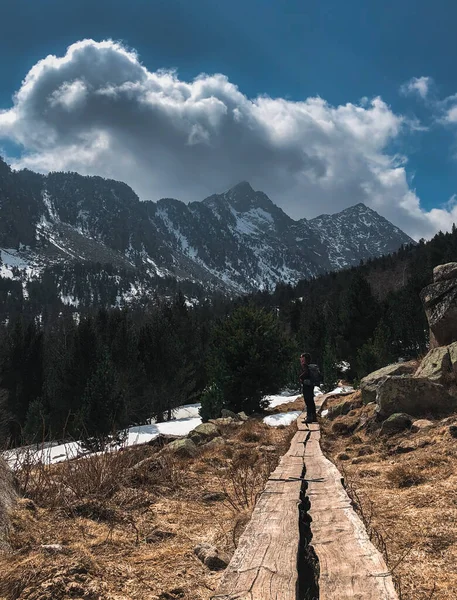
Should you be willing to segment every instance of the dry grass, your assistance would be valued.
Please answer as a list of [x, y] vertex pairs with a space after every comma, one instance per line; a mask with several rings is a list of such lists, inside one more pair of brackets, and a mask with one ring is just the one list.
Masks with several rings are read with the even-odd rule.
[[[195, 459], [179, 459], [150, 446], [146, 446], [47, 467], [32, 464], [18, 474], [25, 495], [14, 512], [11, 537], [12, 553], [0, 555], [0, 599], [61, 600], [69, 598], [118, 600], [122, 599], [157, 600], [208, 600], [216, 587], [221, 573], [212, 573], [194, 556], [193, 547], [202, 542], [210, 542], [227, 553], [232, 554], [268, 476], [288, 447], [295, 428], [274, 429], [252, 420], [242, 425], [224, 426], [222, 432], [226, 444], [216, 448], [202, 449]], [[62, 548], [57, 552], [42, 547], [49, 544], [60, 544]]]
[[[400, 589], [402, 600], [454, 600], [457, 587], [457, 473], [457, 441], [450, 436], [448, 427], [457, 417], [434, 421], [434, 427], [423, 432], [413, 433], [408, 431], [389, 438], [379, 436], [378, 430], [370, 420], [373, 407], [362, 407], [334, 421], [323, 421], [323, 446], [326, 453], [343, 472], [373, 540], [384, 553]], [[340, 428], [346, 433], [336, 434], [333, 427], [336, 422], [341, 423]]]

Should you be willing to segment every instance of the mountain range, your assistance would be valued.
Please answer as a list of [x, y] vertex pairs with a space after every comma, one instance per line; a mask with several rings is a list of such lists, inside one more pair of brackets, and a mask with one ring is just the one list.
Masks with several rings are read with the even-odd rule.
[[358, 204], [336, 214], [307, 219], [294, 220], [260, 191], [254, 191], [248, 182], [242, 182], [225, 193], [213, 195], [201, 201], [187, 204], [168, 197], [157, 201], [141, 201], [131, 188], [123, 183], [98, 177], [58, 172], [43, 175], [28, 170], [14, 171], [0, 158], [0, 246], [2, 258], [0, 277], [21, 281], [25, 297], [31, 282], [40, 282], [45, 275], [50, 278], [63, 303], [78, 305], [81, 301], [81, 286], [87, 305], [94, 301], [78, 279], [82, 274], [111, 282], [112, 297], [105, 302], [114, 304], [179, 285], [187, 290], [189, 295], [215, 291], [232, 295], [273, 287], [279, 282], [294, 283], [301, 279], [359, 264], [361, 260], [393, 252], [403, 244], [413, 243], [412, 238], [364, 204]]

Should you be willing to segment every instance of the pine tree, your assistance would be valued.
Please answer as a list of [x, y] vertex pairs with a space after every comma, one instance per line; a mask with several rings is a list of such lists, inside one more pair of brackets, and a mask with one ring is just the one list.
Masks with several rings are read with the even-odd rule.
[[337, 361], [336, 352], [331, 342], [327, 341], [324, 352], [323, 363], [323, 371], [324, 387], [325, 391], [333, 390], [336, 386], [338, 380], [337, 367]]
[[360, 271], [354, 271], [342, 295], [339, 307], [338, 354], [340, 358], [349, 361], [351, 365], [355, 363], [357, 354], [364, 343], [372, 337], [380, 315], [380, 308], [379, 304], [373, 295], [369, 284]]
[[28, 444], [36, 443], [39, 444], [45, 441], [47, 434], [47, 420], [42, 400], [39, 398], [32, 401], [29, 405], [23, 431], [24, 442]]
[[210, 361], [210, 379], [222, 393], [224, 406], [236, 412], [242, 411], [251, 414], [263, 408], [262, 398], [267, 394], [276, 393], [286, 381], [288, 368], [291, 360], [292, 346], [283, 332], [275, 314], [251, 306], [237, 308], [215, 328]]
[[80, 415], [81, 422], [83, 429], [84, 443], [92, 449], [103, 449], [111, 435], [115, 434], [118, 430], [126, 426], [124, 397], [122, 392], [119, 388], [117, 377], [114, 368], [107, 352], [105, 351], [92, 376], [87, 383], [82, 400], [82, 409]]

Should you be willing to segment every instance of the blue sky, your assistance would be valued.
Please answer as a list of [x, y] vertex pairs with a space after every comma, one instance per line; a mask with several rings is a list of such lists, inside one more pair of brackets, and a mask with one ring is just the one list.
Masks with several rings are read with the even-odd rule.
[[[452, 205], [443, 206], [457, 193], [456, 126], [452, 112], [457, 86], [455, 71], [457, 3], [447, 0], [386, 0], [382, 3], [353, 0], [342, 1], [254, 0], [162, 0], [0, 0], [2, 19], [0, 23], [0, 111], [0, 147], [13, 166], [43, 170], [63, 168], [125, 179], [142, 198], [156, 199], [163, 194], [193, 200], [247, 178], [296, 218], [338, 210], [363, 200], [416, 237], [429, 236], [457, 217]], [[136, 74], [114, 82], [106, 65], [101, 69], [108, 85], [125, 85], [101, 117], [100, 109], [88, 104], [87, 96], [95, 87], [95, 61], [74, 59], [74, 69], [65, 71], [66, 80], [54, 77], [55, 89], [45, 82], [49, 69], [34, 78], [35, 95], [13, 105], [12, 97], [31, 68], [47, 56], [66, 57], [67, 48], [84, 39], [120, 41], [111, 51], [110, 68], [118, 74], [119, 48], [137, 53], [136, 60], [151, 75], [162, 69], [176, 69], [174, 93], [164, 81], [162, 91], [171, 103], [182, 82], [190, 85], [199, 74], [223, 74], [233, 88], [229, 94], [220, 80], [205, 87], [207, 107], [214, 96], [233, 112], [239, 102], [244, 118], [229, 126], [205, 108], [196, 105], [183, 118], [186, 102], [170, 124], [168, 107], [158, 116], [156, 95], [153, 112], [143, 113], [145, 88], [133, 108], [120, 103], [126, 101], [125, 83], [140, 76]], [[74, 100], [82, 88], [72, 89], [71, 103], [67, 91], [75, 81], [83, 82], [85, 109]], [[408, 83], [414, 78], [426, 78], [426, 94]], [[265, 96], [278, 102], [262, 108], [260, 118], [257, 99]], [[185, 138], [179, 138], [176, 123], [178, 118], [188, 125]], [[299, 103], [308, 103], [304, 108], [312, 123], [304, 123]], [[319, 126], [322, 118], [329, 123], [323, 140]], [[326, 104], [323, 108], [308, 100], [319, 97]], [[384, 104], [376, 108], [369, 103], [378, 96]], [[46, 88], [46, 101], [37, 93]], [[333, 138], [329, 127], [338, 132]], [[235, 98], [235, 85], [241, 95]]]

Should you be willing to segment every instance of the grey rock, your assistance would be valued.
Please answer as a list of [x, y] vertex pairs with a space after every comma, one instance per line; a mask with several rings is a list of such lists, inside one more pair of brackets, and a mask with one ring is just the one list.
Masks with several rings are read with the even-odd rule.
[[220, 436], [218, 436], [207, 442], [202, 446], [206, 449], [211, 449], [218, 448], [222, 447], [226, 445], [226, 442], [224, 438]]
[[9, 545], [8, 542], [8, 535], [10, 528], [10, 512], [14, 505], [17, 499], [17, 496], [14, 485], [14, 481], [12, 473], [5, 460], [0, 455], [0, 549], [7, 549]]
[[382, 423], [381, 430], [381, 435], [391, 435], [405, 430], [411, 428], [412, 420], [410, 416], [404, 413], [395, 413], [390, 416]]
[[229, 417], [221, 418], [212, 419], [211, 420], [210, 418], [209, 423], [213, 424], [216, 426], [237, 425], [241, 425], [243, 421], [235, 421], [233, 418]]
[[191, 439], [185, 438], [172, 442], [165, 447], [165, 450], [174, 454], [177, 456], [185, 458], [192, 458], [198, 455], [198, 450], [196, 445]]
[[222, 409], [221, 412], [221, 417], [224, 418], [231, 418], [236, 421], [238, 421], [241, 419], [240, 418], [238, 414], [230, 410], [226, 409]]
[[159, 434], [159, 435], [148, 442], [147, 443], [149, 446], [161, 448], [168, 444], [181, 438], [181, 436], [172, 435], [168, 434]]
[[350, 456], [347, 453], [343, 452], [341, 453], [339, 453], [337, 457], [340, 461], [345, 461], [350, 460]]
[[224, 553], [219, 551], [216, 547], [206, 543], [202, 543], [194, 548], [194, 552], [199, 560], [212, 571], [218, 571], [222, 570], [226, 568], [230, 560], [228, 556]]
[[444, 383], [449, 380], [449, 377], [452, 376], [452, 367], [450, 355], [447, 346], [431, 349], [421, 362], [414, 376], [417, 377], [425, 377], [436, 383]]
[[195, 444], [200, 445], [210, 441], [210, 440], [219, 436], [220, 432], [217, 426], [212, 422], [204, 423], [199, 425], [193, 430], [188, 435], [189, 439], [193, 441]]
[[457, 383], [457, 342], [455, 342], [447, 346], [447, 348], [451, 365], [451, 367], [454, 379]]
[[[421, 298], [424, 306], [430, 329], [431, 335], [431, 343], [432, 347], [449, 345], [457, 340], [457, 277], [454, 277], [454, 262], [449, 265], [441, 265], [435, 269], [438, 279], [433, 283], [423, 289], [421, 293]], [[440, 276], [446, 272], [446, 279]]]
[[57, 543], [53, 544], [45, 544], [40, 546], [41, 550], [46, 553], [51, 554], [59, 554], [65, 552], [65, 547], [60, 544]]
[[149, 534], [145, 538], [145, 542], [151, 544], [162, 542], [162, 541], [176, 537], [176, 533], [167, 530], [155, 529]]
[[445, 280], [453, 279], [457, 279], [457, 262], [453, 262], [449, 263], [436, 266], [433, 270], [433, 279], [434, 283]]
[[247, 421], [249, 418], [244, 411], [240, 411], [242, 412], [237, 413], [241, 420], [242, 421]]
[[360, 383], [360, 387], [362, 394], [362, 398], [363, 404], [368, 404], [376, 401], [376, 395], [378, 387], [385, 377], [390, 376], [394, 376], [409, 375], [413, 374], [416, 368], [416, 364], [412, 361], [408, 362], [396, 363], [389, 365], [371, 373], [362, 379]]
[[217, 502], [222, 501], [226, 499], [227, 495], [225, 492], [215, 491], [217, 492], [207, 492], [202, 496], [202, 500], [206, 502]]
[[411, 431], [416, 433], [420, 431], [424, 431], [434, 426], [433, 422], [427, 419], [418, 419], [420, 420], [416, 420], [412, 423], [411, 430]]
[[385, 378], [383, 382], [379, 385], [376, 399], [378, 418], [383, 420], [394, 413], [403, 412], [416, 417], [437, 414], [449, 414], [457, 408], [457, 399], [447, 392], [443, 385], [435, 383], [426, 378], [393, 376]]

